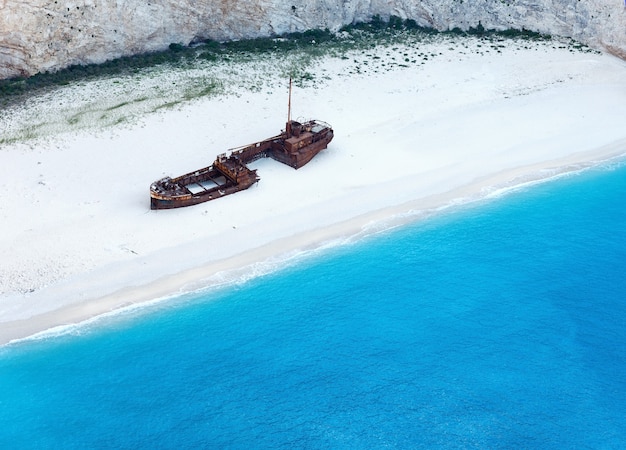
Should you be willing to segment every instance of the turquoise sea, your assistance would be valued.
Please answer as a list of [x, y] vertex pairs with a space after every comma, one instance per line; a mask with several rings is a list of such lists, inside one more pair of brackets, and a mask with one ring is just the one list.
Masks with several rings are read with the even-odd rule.
[[0, 348], [0, 449], [138, 448], [626, 448], [626, 163], [608, 164], [519, 189], [499, 197], [449, 209], [427, 219], [309, 255], [280, 270], [247, 281], [186, 296], [80, 327], [66, 334], [25, 341]]

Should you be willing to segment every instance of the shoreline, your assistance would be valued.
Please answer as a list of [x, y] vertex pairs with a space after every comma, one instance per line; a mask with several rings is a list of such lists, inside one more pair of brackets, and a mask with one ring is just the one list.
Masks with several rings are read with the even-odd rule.
[[[608, 55], [577, 53], [548, 42], [508, 42], [495, 49], [484, 48], [478, 39], [429, 42], [422, 47], [386, 46], [342, 56], [327, 56], [316, 62], [314, 77], [320, 83], [294, 89], [294, 118], [304, 115], [331, 123], [336, 135], [330, 146], [299, 171], [265, 159], [252, 163], [262, 180], [250, 189], [226, 198], [176, 210], [150, 211], [148, 190], [151, 182], [166, 175], [174, 176], [203, 167], [226, 149], [274, 135], [286, 120], [287, 87], [266, 80], [264, 67], [238, 65], [241, 75], [232, 75], [234, 89], [258, 75], [261, 88], [194, 101], [172, 109], [142, 116], [135, 122], [117, 127], [48, 135], [76, 118], [87, 121], [106, 116], [105, 122], [137, 113], [138, 102], [126, 105], [128, 90], [149, 91], [176, 81], [176, 73], [153, 74], [151, 79], [122, 80], [126, 85], [109, 92], [105, 81], [60, 90], [57, 95], [29, 103], [14, 117], [3, 117], [20, 129], [43, 133], [38, 140], [0, 146], [0, 259], [0, 344], [139, 304], [205, 287], [220, 278], [272, 268], [299, 254], [414, 221], [451, 206], [487, 198], [529, 183], [593, 165], [626, 154], [626, 130], [621, 122], [626, 114], [626, 63]], [[105, 103], [91, 102], [104, 91], [108, 93]], [[420, 63], [397, 64], [413, 57]], [[215, 73], [227, 73], [228, 67], [218, 66]], [[420, 55], [428, 52], [428, 64]]]
[[[414, 200], [367, 213], [326, 227], [282, 238], [259, 247], [250, 249], [231, 257], [160, 278], [146, 285], [125, 287], [103, 297], [87, 300], [26, 319], [4, 322], [0, 331], [0, 347], [58, 334], [55, 330], [76, 326], [80, 327], [95, 320], [122, 313], [130, 308], [134, 309], [148, 307], [156, 303], [170, 301], [179, 296], [196, 292], [239, 281], [235, 278], [221, 283], [212, 283], [207, 281], [219, 274], [230, 274], [237, 271], [249, 272], [253, 266], [266, 264], [273, 258], [277, 267], [246, 278], [251, 279], [284, 267], [290, 258], [286, 255], [304, 255], [324, 248], [331, 242], [345, 242], [361, 239], [376, 233], [419, 222], [449, 209], [487, 200], [492, 197], [492, 193], [484, 190], [495, 190], [506, 195], [529, 184], [550, 182], [565, 175], [596, 168], [604, 164], [626, 160], [626, 139], [606, 146], [556, 160], [513, 169], [490, 175], [471, 184], [440, 194]], [[542, 171], [552, 172], [544, 177], [537, 175]]]

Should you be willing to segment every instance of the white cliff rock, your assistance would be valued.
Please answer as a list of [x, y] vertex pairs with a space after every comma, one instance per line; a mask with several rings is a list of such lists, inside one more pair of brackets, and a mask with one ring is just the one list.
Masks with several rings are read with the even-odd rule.
[[227, 40], [271, 35], [316, 28], [338, 29], [343, 25], [366, 20], [377, 14], [385, 18], [391, 15], [413, 19], [419, 24], [443, 30], [457, 27], [464, 29], [477, 26], [479, 22], [487, 29], [523, 28], [534, 31], [573, 38], [592, 47], [610, 52], [626, 59], [626, 6], [623, 0], [293, 0], [132, 0], [0, 0], [0, 78], [33, 74], [77, 64], [100, 62], [121, 56], [164, 49], [171, 43], [187, 44], [201, 39]]

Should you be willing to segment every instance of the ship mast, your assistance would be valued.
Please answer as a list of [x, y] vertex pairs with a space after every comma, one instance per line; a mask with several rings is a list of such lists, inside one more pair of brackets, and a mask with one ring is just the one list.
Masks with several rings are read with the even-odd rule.
[[292, 79], [290, 75], [289, 82], [289, 86], [288, 107], [288, 118], [286, 126], [286, 133], [287, 137], [291, 137], [291, 104], [292, 84]]

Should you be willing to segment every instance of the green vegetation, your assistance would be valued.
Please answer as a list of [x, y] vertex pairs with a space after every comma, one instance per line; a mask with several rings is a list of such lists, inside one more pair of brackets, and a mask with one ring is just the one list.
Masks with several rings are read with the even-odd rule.
[[[188, 46], [173, 42], [165, 51], [120, 58], [100, 64], [80, 65], [49, 73], [41, 73], [31, 77], [0, 81], [0, 147], [8, 143], [40, 138], [66, 132], [131, 124], [143, 115], [177, 107], [195, 99], [220, 95], [238, 95], [243, 91], [255, 92], [270, 96], [290, 76], [296, 86], [310, 86], [317, 83], [323, 84], [334, 77], [350, 77], [368, 73], [379, 73], [418, 67], [440, 58], [460, 58], [469, 53], [501, 52], [508, 47], [527, 49], [536, 45], [549, 45], [574, 51], [592, 51], [577, 43], [557, 40], [547, 44], [549, 36], [522, 30], [491, 31], [480, 25], [465, 31], [457, 29], [441, 32], [420, 26], [414, 21], [391, 16], [387, 21], [376, 15], [370, 22], [347, 25], [335, 33], [325, 30], [315, 30], [278, 36], [220, 43], [209, 40]], [[318, 64], [319, 58], [335, 58], [338, 64], [331, 75], [323, 64]], [[46, 104], [47, 114], [36, 114], [38, 102]]]
[[[79, 81], [86, 81], [104, 77], [115, 77], [135, 74], [147, 69], [165, 65], [177, 67], [193, 66], [200, 62], [208, 63], [226, 59], [240, 59], [266, 53], [290, 53], [299, 52], [306, 56], [306, 60], [325, 54], [339, 56], [349, 50], [369, 48], [386, 43], [400, 42], [408, 36], [420, 39], [426, 39], [440, 33], [434, 29], [421, 27], [413, 20], [406, 20], [393, 16], [387, 20], [375, 15], [369, 22], [352, 24], [344, 27], [337, 33], [333, 33], [328, 30], [313, 30], [292, 33], [280, 36], [241, 40], [221, 43], [209, 40], [186, 46], [179, 43], [173, 43], [164, 51], [122, 57], [99, 64], [75, 65], [57, 71], [40, 73], [30, 77], [0, 80], [0, 106], [6, 106], [20, 101], [26, 95], [36, 94]], [[456, 28], [443, 34], [449, 34], [509, 38], [536, 39], [547, 39], [551, 37], [526, 30], [511, 30], [499, 31], [487, 30], [480, 24], [475, 28], [470, 28], [467, 32]], [[311, 77], [305, 70], [300, 69], [305, 81]]]

